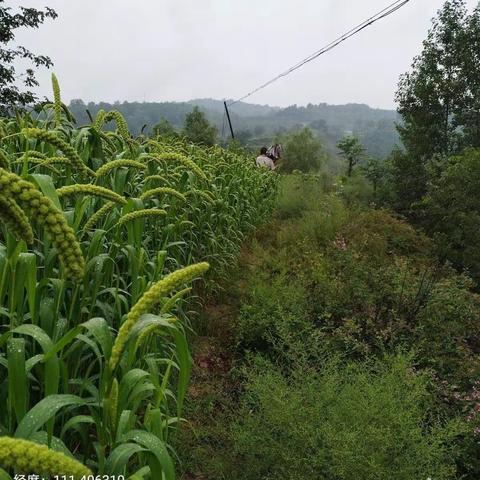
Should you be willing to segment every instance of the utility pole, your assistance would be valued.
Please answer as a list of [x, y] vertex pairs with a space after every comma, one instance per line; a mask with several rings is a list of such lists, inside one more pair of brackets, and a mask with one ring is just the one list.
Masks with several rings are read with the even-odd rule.
[[231, 134], [232, 139], [236, 138], [234, 136], [234, 134], [233, 129], [230, 117], [229, 112], [226, 101], [224, 101], [224, 105], [228, 121]]

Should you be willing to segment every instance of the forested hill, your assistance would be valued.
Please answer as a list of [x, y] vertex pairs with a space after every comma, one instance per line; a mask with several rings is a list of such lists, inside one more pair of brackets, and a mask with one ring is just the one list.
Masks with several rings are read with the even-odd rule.
[[[382, 157], [387, 156], [398, 141], [395, 123], [398, 119], [397, 113], [392, 110], [375, 109], [363, 104], [330, 105], [325, 103], [309, 104], [305, 107], [295, 105], [283, 108], [239, 102], [231, 107], [231, 119], [238, 138], [245, 144], [257, 145], [270, 142], [274, 136], [307, 125], [325, 140], [326, 145], [332, 147], [346, 133], [352, 132], [359, 136], [363, 144], [371, 155]], [[190, 112], [195, 105], [200, 107], [205, 113], [209, 121], [217, 127], [219, 134], [227, 135], [227, 129], [223, 122], [224, 118], [223, 101], [211, 99], [196, 99], [188, 102], [127, 102], [111, 104], [103, 102], [86, 104], [81, 100], [73, 100], [70, 104], [70, 108], [80, 124], [88, 122], [87, 109], [93, 115], [100, 109], [110, 110], [117, 109], [124, 115], [133, 133], [138, 133], [146, 125], [147, 132], [164, 116], [175, 128], [180, 129], [183, 125], [186, 114]]]

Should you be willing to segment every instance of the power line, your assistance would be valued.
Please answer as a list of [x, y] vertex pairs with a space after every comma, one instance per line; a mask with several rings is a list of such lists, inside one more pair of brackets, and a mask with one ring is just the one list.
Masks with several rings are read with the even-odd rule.
[[396, 1], [362, 22], [325, 46], [310, 55], [285, 71], [236, 100], [229, 103], [228, 106], [233, 105], [247, 98], [270, 85], [281, 78], [285, 77], [294, 71], [300, 68], [304, 65], [314, 60], [323, 54], [331, 50], [341, 43], [353, 36], [374, 23], [392, 14], [401, 8], [411, 0], [396, 0]]

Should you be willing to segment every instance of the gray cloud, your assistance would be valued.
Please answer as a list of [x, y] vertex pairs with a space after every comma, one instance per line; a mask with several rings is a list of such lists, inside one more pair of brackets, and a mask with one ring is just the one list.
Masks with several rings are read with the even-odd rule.
[[[143, 100], [154, 101], [186, 100], [200, 97], [237, 98], [300, 60], [391, 2], [387, 0], [138, 0], [81, 0], [6, 0], [8, 6], [28, 5], [40, 8], [47, 4], [57, 10], [59, 19], [48, 22], [38, 30], [18, 32], [17, 40], [36, 51], [50, 55], [55, 64], [54, 69], [60, 81], [64, 99], [81, 98], [87, 101]], [[404, 8], [303, 68], [252, 97], [248, 101], [284, 106], [291, 104], [357, 102], [391, 109], [399, 75], [408, 69], [413, 58], [420, 50], [432, 18], [443, 0], [412, 0]], [[50, 94], [49, 72], [40, 72], [40, 95]], [[473, 8], [479, 1], [469, 0], [469, 6]]]

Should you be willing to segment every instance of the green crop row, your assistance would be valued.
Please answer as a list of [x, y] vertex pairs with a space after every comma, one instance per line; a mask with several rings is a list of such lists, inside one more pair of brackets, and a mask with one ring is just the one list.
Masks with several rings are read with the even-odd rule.
[[[58, 83], [53, 79], [55, 103], [0, 121], [0, 405], [0, 479], [27, 472], [45, 475], [123, 475], [127, 478], [175, 479], [175, 453], [168, 440], [182, 420], [182, 406], [188, 384], [191, 361], [186, 335], [190, 325], [185, 300], [192, 290], [187, 285], [203, 276], [201, 292], [208, 292], [228, 270], [248, 232], [271, 214], [277, 187], [275, 176], [255, 168], [251, 160], [241, 154], [215, 147], [205, 148], [182, 141], [130, 136], [127, 124], [119, 112], [100, 112], [90, 125], [78, 126], [60, 98]], [[115, 122], [116, 130], [107, 131], [108, 122]]]

